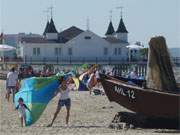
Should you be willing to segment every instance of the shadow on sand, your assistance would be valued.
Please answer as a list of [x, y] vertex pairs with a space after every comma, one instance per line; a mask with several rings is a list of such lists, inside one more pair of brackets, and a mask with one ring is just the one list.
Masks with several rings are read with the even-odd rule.
[[120, 113], [116, 114], [112, 122], [113, 123], [124, 123], [131, 124], [136, 128], [143, 128], [160, 129], [174, 129], [177, 131], [173, 131], [179, 133], [180, 131], [180, 123], [179, 119], [170, 119], [154, 117], [149, 117], [142, 115], [134, 113], [128, 112], [118, 112]]
[[68, 127], [66, 126], [51, 126], [54, 128], [88, 128], [86, 129], [93, 128], [104, 128], [104, 126], [95, 126], [91, 125], [85, 126], [80, 125], [82, 126], [78, 125], [73, 125], [69, 126]]
[[[35, 125], [32, 127], [38, 127], [36, 128], [44, 127], [57, 128], [107, 128], [107, 126], [99, 125], [75, 125], [77, 124], [73, 125], [75, 124], [71, 125], [67, 126], [68, 125], [63, 124], [65, 125], [51, 125], [53, 126], [45, 125]], [[58, 123], [58, 122], [57, 121], [57, 123]]]

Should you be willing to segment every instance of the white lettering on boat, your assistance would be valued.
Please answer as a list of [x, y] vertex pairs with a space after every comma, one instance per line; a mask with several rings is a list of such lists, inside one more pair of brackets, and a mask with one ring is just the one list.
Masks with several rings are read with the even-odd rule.
[[128, 97], [132, 99], [135, 99], [135, 94], [133, 90], [125, 89], [121, 87], [115, 86], [114, 89], [115, 93], [116, 91], [117, 93], [122, 95], [123, 96]]

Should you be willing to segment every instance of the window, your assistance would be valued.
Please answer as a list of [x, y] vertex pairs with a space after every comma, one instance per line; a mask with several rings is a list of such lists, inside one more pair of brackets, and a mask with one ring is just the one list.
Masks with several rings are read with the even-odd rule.
[[121, 48], [118, 48], [118, 55], [121, 55]]
[[55, 56], [58, 56], [59, 55], [60, 57], [61, 53], [61, 48], [54, 48], [54, 52]]
[[41, 55], [40, 54], [40, 48], [37, 48], [37, 56]]
[[40, 54], [40, 48], [33, 48], [33, 55], [35, 56], [39, 56]]
[[36, 48], [33, 48], [33, 55], [36, 55]]
[[121, 55], [121, 48], [115, 48], [114, 51], [114, 55]]
[[55, 48], [54, 51], [56, 57], [58, 54], [58, 48]]
[[61, 55], [61, 48], [58, 48], [58, 54]]
[[108, 48], [104, 48], [104, 55], [108, 55]]
[[86, 36], [83, 38], [87, 39], [91, 39], [91, 37], [90, 36]]
[[68, 55], [70, 55], [71, 57], [72, 53], [72, 48], [68, 48]]
[[114, 51], [114, 55], [117, 55], [117, 48], [115, 48]]

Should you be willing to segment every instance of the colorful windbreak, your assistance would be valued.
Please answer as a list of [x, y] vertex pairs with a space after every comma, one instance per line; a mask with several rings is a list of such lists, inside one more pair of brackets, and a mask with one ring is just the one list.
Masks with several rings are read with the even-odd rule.
[[21, 87], [18, 93], [16, 93], [15, 98], [15, 106], [19, 105], [18, 104], [18, 100], [20, 97], [23, 98], [24, 102], [31, 111], [31, 114], [27, 109], [26, 112], [26, 125], [28, 126], [36, 122], [40, 117], [49, 102], [54, 96], [55, 91], [58, 89], [59, 85], [58, 77], [57, 76], [54, 76], [50, 77], [34, 77], [22, 80], [21, 85]]
[[66, 79], [70, 76], [73, 78], [75, 84], [76, 90], [82, 91], [87, 90], [87, 83], [88, 77], [84, 75], [80, 76], [81, 77], [76, 77], [76, 74], [73, 72], [63, 73], [65, 72], [61, 72], [51, 77], [33, 77], [25, 79], [21, 81], [21, 86], [18, 93], [15, 94], [15, 106], [19, 105], [18, 104], [18, 99], [21, 98], [24, 100], [24, 104], [31, 110], [31, 114], [27, 109], [26, 112], [26, 126], [29, 126], [34, 123], [38, 120], [45, 109], [48, 103], [52, 100], [55, 95], [56, 90], [57, 91], [60, 84], [58, 78], [62, 76]]

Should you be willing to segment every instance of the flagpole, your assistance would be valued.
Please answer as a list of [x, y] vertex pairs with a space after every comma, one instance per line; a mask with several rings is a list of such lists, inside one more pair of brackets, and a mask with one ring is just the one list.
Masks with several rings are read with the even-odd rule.
[[[4, 44], [4, 33], [2, 33], [2, 44]], [[2, 51], [3, 55], [3, 63], [4, 65], [5, 61], [4, 51]]]

